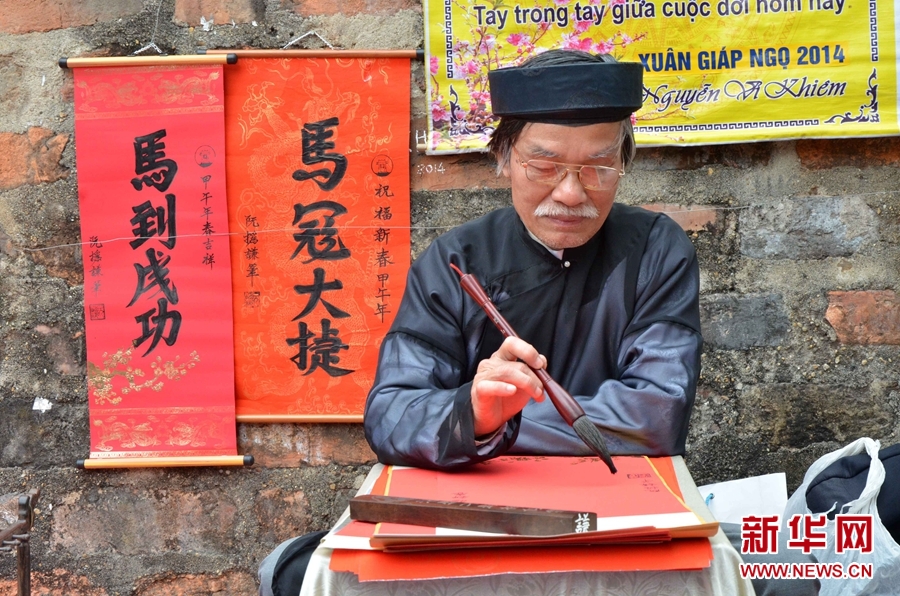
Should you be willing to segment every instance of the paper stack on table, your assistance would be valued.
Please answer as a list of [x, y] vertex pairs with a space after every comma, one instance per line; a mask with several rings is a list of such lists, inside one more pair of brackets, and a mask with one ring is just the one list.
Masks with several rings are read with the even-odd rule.
[[[349, 521], [331, 532], [322, 545], [332, 549], [331, 570], [356, 572], [361, 579], [408, 579], [513, 572], [519, 567], [535, 571], [627, 571], [651, 569], [697, 569], [709, 566], [711, 555], [708, 537], [716, 533], [719, 524], [703, 522], [681, 499], [670, 458], [615, 457], [619, 473], [613, 476], [600, 459], [592, 457], [501, 457], [454, 472], [386, 466], [369, 494], [491, 505], [592, 512], [597, 514], [597, 526], [589, 531], [551, 536], [526, 536], [401, 524]], [[489, 556], [482, 556], [459, 549], [490, 548]], [[484, 570], [472, 568], [486, 565]]]

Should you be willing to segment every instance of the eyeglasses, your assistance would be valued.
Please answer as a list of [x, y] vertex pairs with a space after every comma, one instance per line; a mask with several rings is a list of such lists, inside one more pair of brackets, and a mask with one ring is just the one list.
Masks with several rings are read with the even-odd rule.
[[624, 176], [624, 171], [613, 167], [573, 164], [569, 164], [537, 159], [522, 161], [516, 149], [512, 148], [517, 157], [516, 161], [525, 169], [526, 178], [531, 181], [554, 186], [561, 182], [570, 170], [577, 173], [581, 185], [588, 190], [602, 190], [614, 187], [620, 177]]

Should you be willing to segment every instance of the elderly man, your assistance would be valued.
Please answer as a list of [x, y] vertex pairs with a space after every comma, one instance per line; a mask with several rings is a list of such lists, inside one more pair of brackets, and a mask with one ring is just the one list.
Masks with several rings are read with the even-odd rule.
[[[449, 469], [508, 453], [575, 455], [592, 453], [556, 411], [531, 368], [544, 368], [569, 391], [602, 432], [613, 454], [671, 455], [683, 453], [700, 365], [699, 277], [695, 250], [681, 228], [666, 216], [614, 203], [617, 187], [635, 152], [630, 115], [642, 104], [641, 65], [615, 62], [611, 57], [556, 50], [537, 55], [519, 67], [490, 73], [492, 107], [502, 119], [489, 144], [500, 170], [511, 182], [512, 205], [460, 226], [438, 238], [413, 264], [398, 315], [382, 346], [377, 374], [365, 411], [365, 433], [372, 448], [382, 463]], [[450, 263], [475, 276], [521, 338], [503, 338], [479, 306], [461, 288]]]

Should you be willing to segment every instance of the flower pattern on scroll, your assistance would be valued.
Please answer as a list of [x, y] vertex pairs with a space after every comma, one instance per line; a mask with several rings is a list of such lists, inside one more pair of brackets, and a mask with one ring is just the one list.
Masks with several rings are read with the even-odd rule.
[[[163, 362], [160, 356], [150, 363], [151, 372], [147, 373], [141, 368], [134, 367], [131, 363], [133, 358], [133, 348], [119, 350], [111, 355], [107, 352], [103, 352], [103, 362], [101, 366], [88, 361], [88, 373], [87, 378], [89, 393], [94, 396], [94, 402], [98, 405], [115, 405], [121, 403], [122, 395], [147, 389], [155, 391], [161, 391], [167, 379], [174, 382], [180, 379], [201, 360], [199, 355], [195, 350], [190, 354], [187, 362], [178, 363], [181, 357], [177, 355], [174, 360]], [[122, 378], [126, 384], [117, 390], [114, 385], [114, 380]], [[141, 380], [149, 375], [148, 380]]]

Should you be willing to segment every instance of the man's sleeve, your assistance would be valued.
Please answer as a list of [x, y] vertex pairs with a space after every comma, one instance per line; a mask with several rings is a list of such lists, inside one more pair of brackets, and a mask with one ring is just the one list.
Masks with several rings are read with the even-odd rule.
[[[601, 429], [613, 454], [662, 456], [684, 453], [689, 420], [699, 375], [702, 341], [699, 325], [699, 270], [694, 248], [681, 228], [666, 217], [658, 219], [652, 230], [641, 263], [636, 286], [633, 317], [626, 327], [617, 354], [618, 369], [616, 377], [602, 383], [595, 394], [575, 396], [587, 414]], [[548, 453], [586, 453], [586, 448], [558, 417], [547, 411], [547, 403], [533, 404], [522, 420], [520, 444], [527, 436], [527, 446], [546, 445]]]
[[364, 421], [366, 438], [381, 463], [447, 469], [489, 459], [507, 450], [515, 438], [517, 423], [508, 424], [505, 430], [483, 441], [476, 442], [470, 396], [471, 382], [467, 354], [462, 292], [449, 267], [450, 260], [459, 261], [434, 244], [416, 260], [410, 271], [403, 300], [392, 329], [382, 344], [375, 382], [367, 400]]

